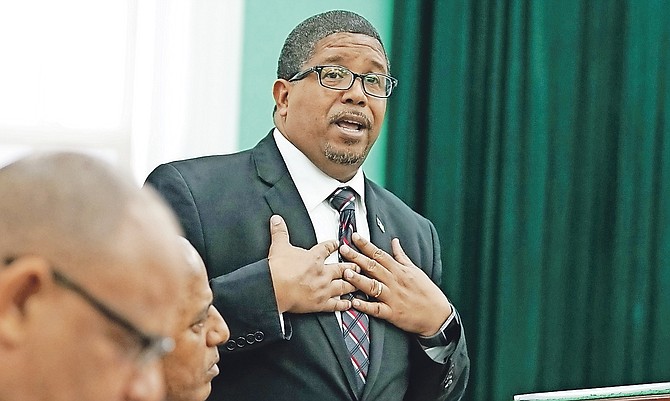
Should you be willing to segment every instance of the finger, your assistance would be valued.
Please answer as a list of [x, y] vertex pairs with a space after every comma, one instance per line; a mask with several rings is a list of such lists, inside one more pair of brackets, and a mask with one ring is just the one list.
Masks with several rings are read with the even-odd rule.
[[317, 244], [311, 248], [311, 251], [315, 253], [320, 259], [324, 260], [338, 249], [338, 244], [336, 240], [329, 240]]
[[340, 253], [348, 260], [360, 266], [361, 270], [369, 276], [380, 279], [384, 281], [388, 280], [389, 265], [392, 263], [397, 263], [392, 257], [380, 249], [373, 245], [370, 245], [376, 250], [377, 254], [382, 253], [386, 255], [386, 258], [380, 257], [378, 261], [354, 250], [345, 244], [340, 247]]
[[342, 279], [337, 280], [333, 280], [330, 286], [330, 292], [335, 296], [340, 296], [351, 293], [357, 290], [355, 286], [347, 281]]
[[330, 278], [334, 281], [338, 279], [343, 279], [344, 273], [347, 269], [353, 270], [360, 274], [360, 267], [354, 263], [346, 262], [339, 262], [337, 263], [330, 263], [324, 264], [324, 272], [330, 273]]
[[376, 246], [371, 242], [363, 237], [358, 233], [354, 233], [352, 237], [360, 252], [375, 261], [382, 265], [387, 266], [391, 262], [395, 261], [392, 256]]
[[402, 247], [398, 238], [394, 238], [391, 243], [392, 249], [395, 259], [399, 262], [404, 265], [413, 265], [413, 263], [409, 257], [407, 256]]
[[339, 297], [333, 297], [326, 301], [325, 307], [324, 311], [328, 312], [341, 311], [346, 311], [352, 307], [352, 303], [350, 300], [342, 299], [338, 296]]
[[381, 297], [381, 293], [382, 294], [385, 287], [383, 283], [377, 280], [375, 280], [375, 286], [372, 291], [372, 297], [378, 299]]
[[335, 276], [332, 278], [342, 278], [344, 274], [344, 272], [348, 269], [353, 270], [358, 273], [362, 272], [361, 271], [361, 268], [357, 264], [349, 262], [341, 262], [332, 265], [336, 266], [335, 270]]
[[364, 275], [356, 273], [349, 269], [345, 271], [344, 276], [345, 280], [361, 291], [368, 295], [368, 296], [378, 298], [383, 297], [388, 293], [387, 289], [385, 294], [383, 289], [387, 288], [382, 282], [376, 279], [364, 276]]
[[370, 316], [382, 319], [387, 320], [392, 316], [392, 311], [391, 307], [383, 302], [375, 302], [365, 301], [355, 298], [353, 299], [352, 305], [354, 308]]
[[281, 216], [277, 215], [273, 215], [270, 219], [270, 226], [271, 242], [274, 244], [285, 243], [289, 244], [289, 236], [288, 229], [284, 220]]

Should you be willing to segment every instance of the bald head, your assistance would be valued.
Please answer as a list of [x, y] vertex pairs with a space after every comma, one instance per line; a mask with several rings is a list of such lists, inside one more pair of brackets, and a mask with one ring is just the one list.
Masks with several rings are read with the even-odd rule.
[[205, 265], [197, 251], [192, 245], [186, 238], [180, 236], [177, 239], [177, 245], [180, 249], [186, 259], [185, 267], [190, 275], [199, 276], [205, 280], [207, 280], [207, 275]]
[[[178, 233], [179, 229], [170, 211], [148, 190], [140, 190], [132, 184], [131, 180], [119, 174], [105, 163], [95, 158], [73, 153], [51, 153], [28, 157], [0, 169], [0, 187], [2, 191], [0, 202], [0, 257], [9, 257], [37, 253], [62, 264], [76, 266], [85, 265], [93, 259], [110, 258], [117, 259], [125, 252], [118, 252], [125, 242], [132, 241], [138, 231], [164, 231]], [[155, 243], [157, 238], [151, 235], [145, 240]]]

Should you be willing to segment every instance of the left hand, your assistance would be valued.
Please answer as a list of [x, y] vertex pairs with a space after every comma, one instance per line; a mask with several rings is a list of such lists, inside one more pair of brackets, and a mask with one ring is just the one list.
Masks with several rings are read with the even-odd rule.
[[359, 249], [360, 253], [345, 244], [340, 247], [341, 254], [350, 262], [357, 264], [365, 275], [357, 273], [350, 269], [345, 270], [344, 279], [377, 301], [366, 301], [355, 299], [353, 303], [354, 308], [372, 316], [386, 320], [404, 331], [424, 336], [434, 336], [452, 312], [450, 303], [440, 288], [419, 268], [410, 260], [403, 250], [398, 239], [394, 238], [391, 242], [393, 257], [359, 235], [355, 232], [352, 238], [355, 246]]

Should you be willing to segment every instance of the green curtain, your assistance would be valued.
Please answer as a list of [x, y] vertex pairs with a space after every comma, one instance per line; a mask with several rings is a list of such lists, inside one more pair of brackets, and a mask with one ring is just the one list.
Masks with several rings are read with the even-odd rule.
[[441, 239], [444, 270], [442, 288], [458, 307], [464, 321], [472, 365], [467, 400], [511, 400], [513, 394], [553, 390], [670, 381], [670, 2], [663, 0], [529, 0], [395, 1], [390, 70], [401, 82], [389, 102], [386, 186], [436, 225]]

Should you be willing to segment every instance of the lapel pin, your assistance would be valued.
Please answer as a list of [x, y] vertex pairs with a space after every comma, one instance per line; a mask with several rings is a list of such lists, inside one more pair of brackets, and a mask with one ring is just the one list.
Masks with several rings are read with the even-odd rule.
[[385, 228], [382, 222], [377, 215], [376, 220], [376, 222], [379, 228], [382, 232], [383, 233], [385, 233]]

